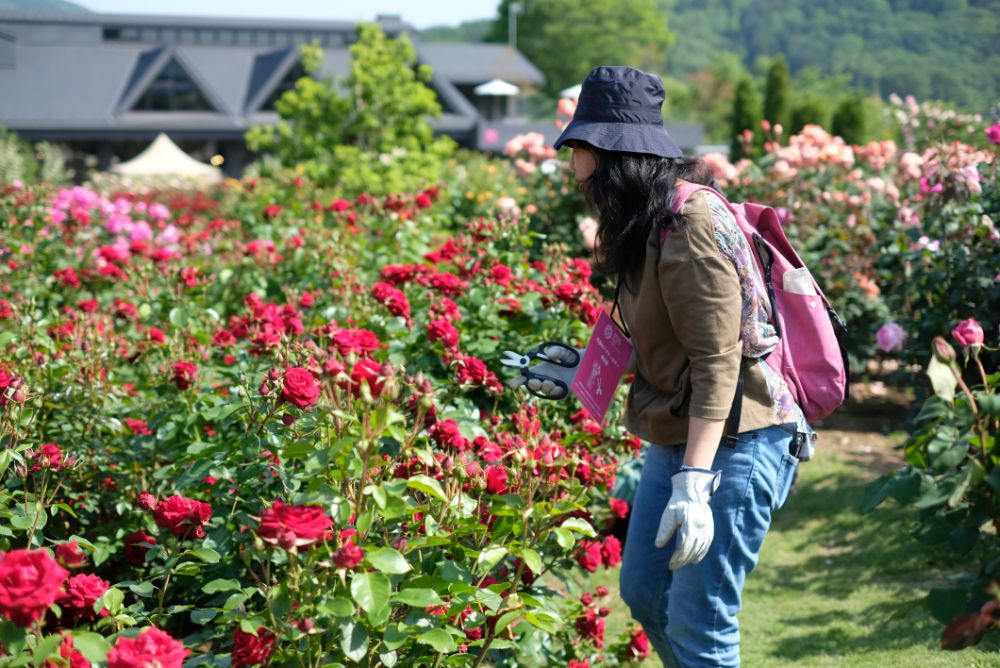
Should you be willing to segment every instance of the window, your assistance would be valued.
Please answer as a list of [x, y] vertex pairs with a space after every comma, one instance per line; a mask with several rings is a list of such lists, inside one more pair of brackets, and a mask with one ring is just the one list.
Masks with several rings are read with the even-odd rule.
[[215, 111], [195, 82], [175, 58], [171, 58], [167, 64], [155, 78], [133, 107], [133, 111]]
[[117, 27], [107, 27], [103, 29], [103, 39], [106, 41], [117, 41], [121, 39], [121, 29]]
[[261, 111], [276, 111], [275, 103], [284, 93], [294, 88], [296, 82], [301, 78], [307, 76], [307, 74], [300, 61], [296, 63], [285, 75], [265, 101], [260, 108]]

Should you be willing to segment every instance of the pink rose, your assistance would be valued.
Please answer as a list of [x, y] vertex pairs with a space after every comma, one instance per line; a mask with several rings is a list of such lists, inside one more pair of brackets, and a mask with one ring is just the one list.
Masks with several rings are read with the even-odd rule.
[[876, 334], [876, 339], [877, 347], [882, 351], [886, 353], [896, 353], [900, 352], [907, 337], [906, 333], [901, 326], [894, 322], [890, 322], [880, 327]]
[[974, 318], [970, 318], [959, 323], [951, 332], [953, 336], [962, 347], [981, 346], [984, 341], [984, 332], [980, 324]]
[[0, 614], [20, 627], [27, 627], [37, 620], [62, 594], [61, 588], [69, 573], [55, 562], [46, 551], [41, 549], [31, 550], [18, 549], [5, 553], [0, 553]]
[[184, 648], [183, 644], [164, 632], [154, 627], [148, 627], [141, 634], [134, 638], [120, 637], [115, 645], [110, 651], [107, 658], [107, 668], [149, 668], [154, 666], [158, 668], [181, 668], [185, 657], [191, 652]]

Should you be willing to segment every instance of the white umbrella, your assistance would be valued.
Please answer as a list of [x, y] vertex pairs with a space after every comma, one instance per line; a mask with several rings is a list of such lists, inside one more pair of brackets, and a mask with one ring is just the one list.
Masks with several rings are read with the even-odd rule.
[[493, 79], [474, 88], [475, 94], [481, 96], [517, 96], [520, 92], [520, 87], [500, 79]]

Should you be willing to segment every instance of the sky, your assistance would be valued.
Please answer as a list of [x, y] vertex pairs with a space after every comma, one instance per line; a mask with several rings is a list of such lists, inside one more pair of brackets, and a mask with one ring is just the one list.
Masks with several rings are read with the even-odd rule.
[[495, 17], [499, 0], [208, 0], [73, 0], [95, 12], [137, 14], [174, 14], [198, 16], [223, 16], [228, 17], [344, 20], [349, 21], [372, 21], [379, 14], [399, 14], [403, 20], [420, 29], [435, 25], [457, 25], [464, 21]]

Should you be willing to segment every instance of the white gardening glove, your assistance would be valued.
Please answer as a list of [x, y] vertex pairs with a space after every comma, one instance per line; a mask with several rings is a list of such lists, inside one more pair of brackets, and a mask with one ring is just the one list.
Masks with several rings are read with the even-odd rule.
[[677, 531], [677, 542], [668, 567], [673, 570], [701, 561], [707, 553], [714, 536], [714, 523], [709, 500], [720, 483], [721, 472], [682, 466], [682, 470], [672, 476], [673, 491], [670, 499], [662, 515], [655, 542], [656, 548], [663, 548]]
[[[532, 376], [527, 376], [523, 373], [508, 381], [508, 385], [513, 389], [525, 384], [533, 393], [555, 399], [563, 399], [567, 397], [578, 369], [578, 363], [582, 356], [582, 350], [560, 346], [550, 346], [544, 349], [544, 354], [551, 359], [558, 362], [571, 363], [575, 358], [577, 365], [570, 368], [547, 362], [541, 362], [531, 366], [526, 369]], [[562, 381], [567, 389], [565, 392], [554, 380]]]

